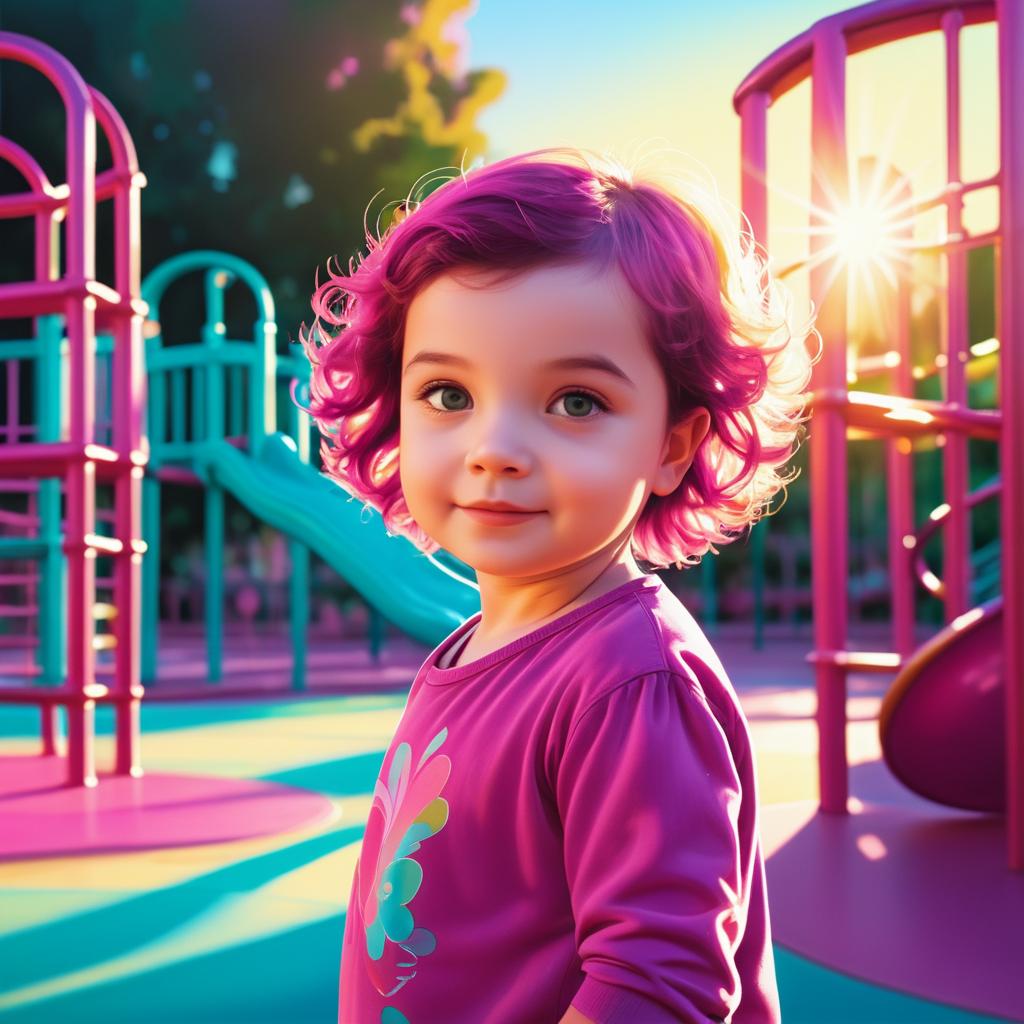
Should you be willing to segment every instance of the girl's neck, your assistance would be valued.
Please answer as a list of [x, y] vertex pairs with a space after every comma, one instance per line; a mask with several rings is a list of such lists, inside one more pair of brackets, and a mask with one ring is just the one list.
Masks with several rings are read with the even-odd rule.
[[481, 594], [481, 619], [473, 634], [473, 646], [493, 648], [509, 643], [599, 596], [629, 581], [646, 575], [638, 566], [629, 551], [627, 536], [625, 552], [620, 548], [609, 562], [600, 568], [591, 563], [576, 567], [562, 574], [539, 581], [526, 581], [476, 574]]

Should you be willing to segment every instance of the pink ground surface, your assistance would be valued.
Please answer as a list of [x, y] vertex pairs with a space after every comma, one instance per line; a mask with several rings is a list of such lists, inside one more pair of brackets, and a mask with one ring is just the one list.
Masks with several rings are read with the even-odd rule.
[[[817, 800], [782, 802], [764, 790], [758, 816], [766, 861], [773, 939], [782, 946], [824, 966], [871, 983], [976, 1012], [1024, 1022], [1024, 874], [1009, 871], [1004, 817], [952, 808], [924, 798], [903, 787], [880, 757], [851, 764], [849, 773], [850, 815], [819, 814]], [[774, 722], [784, 731], [799, 718], [792, 705], [793, 688], [809, 695], [806, 728], [813, 730], [813, 673], [804, 660], [810, 638], [800, 634], [772, 639], [758, 652], [737, 632], [725, 630], [717, 646], [747, 712], [756, 724]], [[849, 676], [847, 689], [850, 699], [848, 737], [853, 747], [857, 720], [877, 731], [877, 712], [892, 676], [855, 674]], [[884, 649], [884, 637], [862, 629], [853, 648]], [[931, 635], [922, 629], [919, 641]]]
[[[851, 815], [820, 815], [815, 800], [778, 803], [764, 790], [760, 812], [775, 941], [803, 957], [862, 980], [978, 1012], [1024, 1021], [1024, 973], [1020, 970], [1024, 914], [1024, 876], [1007, 870], [1004, 819], [934, 804], [902, 788], [880, 758], [850, 768]], [[148, 775], [138, 781], [102, 776], [97, 790], [64, 790], [62, 762], [55, 758], [0, 757], [0, 859], [212, 842], [264, 835], [315, 825], [333, 813], [329, 800], [316, 794], [271, 784], [194, 776]], [[756, 721], [784, 730], [793, 724], [792, 694], [813, 692], [813, 673], [803, 658], [811, 643], [806, 630], [777, 631], [762, 650], [752, 648], [748, 631], [723, 628], [713, 640], [743, 701], [759, 701]], [[226, 657], [224, 683], [210, 684], [203, 678], [203, 644], [180, 637], [161, 664], [161, 681], [147, 692], [147, 700], [204, 696], [294, 699], [288, 688], [289, 655], [282, 641], [269, 639]], [[341, 645], [330, 651], [311, 651], [309, 698], [340, 692], [387, 692], [408, 685], [428, 649], [402, 641], [388, 644], [376, 665], [361, 644]], [[851, 697], [875, 701], [867, 717], [873, 721], [889, 677], [853, 675], [847, 684]], [[880, 638], [866, 635], [855, 646], [876, 650]]]
[[316, 826], [330, 819], [335, 812], [332, 802], [321, 794], [261, 781], [188, 775], [148, 774], [138, 779], [100, 774], [97, 788], [65, 787], [66, 766], [63, 758], [52, 756], [0, 757], [0, 860], [172, 847], [246, 839]]
[[850, 773], [855, 813], [845, 816], [819, 814], [816, 801], [762, 805], [760, 819], [772, 913], [773, 938], [785, 947], [820, 964], [870, 982], [974, 1011], [1024, 1022], [1024, 973], [1021, 968], [1024, 945], [1024, 875], [1007, 869], [1005, 820], [997, 816], [951, 809], [917, 798], [903, 790], [881, 762], [857, 767]]

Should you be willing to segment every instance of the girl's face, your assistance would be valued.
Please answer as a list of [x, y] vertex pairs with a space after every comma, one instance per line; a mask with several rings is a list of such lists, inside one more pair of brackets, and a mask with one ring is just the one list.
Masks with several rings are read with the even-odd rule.
[[[541, 579], [622, 549], [651, 493], [671, 493], [691, 461], [680, 458], [679, 443], [698, 444], [703, 434], [666, 436], [667, 394], [662, 372], [644, 337], [638, 301], [617, 269], [600, 275], [592, 267], [574, 264], [534, 269], [504, 284], [479, 288], [488, 279], [478, 271], [438, 276], [414, 298], [408, 310], [402, 361], [399, 461], [400, 481], [411, 515], [434, 541], [481, 573], [496, 577]], [[482, 501], [507, 502], [537, 513], [512, 522], [485, 522], [463, 508]]]

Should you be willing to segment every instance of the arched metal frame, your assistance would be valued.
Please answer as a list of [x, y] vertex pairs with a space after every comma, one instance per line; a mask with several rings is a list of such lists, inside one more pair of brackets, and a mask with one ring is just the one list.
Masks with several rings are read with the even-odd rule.
[[[226, 440], [245, 445], [250, 455], [259, 451], [265, 439], [277, 429], [277, 392], [279, 383], [309, 377], [305, 353], [280, 355], [276, 351], [277, 330], [273, 297], [266, 280], [251, 264], [230, 253], [202, 250], [171, 257], [153, 270], [143, 284], [143, 295], [151, 311], [155, 332], [147, 338], [146, 354], [150, 393], [146, 431], [150, 446], [150, 471], [145, 482], [144, 534], [150, 550], [143, 576], [142, 622], [143, 626], [142, 677], [148, 682], [156, 681], [159, 620], [158, 609], [161, 479], [204, 484], [204, 541], [207, 578], [205, 617], [209, 683], [222, 681], [225, 506], [225, 492], [220, 482], [205, 471], [205, 456], [210, 446]], [[206, 314], [199, 343], [164, 347], [158, 315], [165, 292], [176, 280], [202, 271]], [[294, 537], [287, 542], [292, 566], [289, 576], [289, 620], [293, 656], [291, 689], [302, 692], [306, 686], [306, 656], [309, 609], [310, 549]], [[258, 313], [251, 340], [228, 340], [224, 318], [225, 290], [236, 280], [252, 295]], [[292, 405], [287, 432], [301, 461], [309, 462], [311, 433], [309, 415]], [[245, 417], [238, 415], [242, 382], [248, 387]], [[193, 397], [191, 416], [186, 416], [185, 399], [190, 377]]]
[[[848, 763], [846, 745], [846, 675], [851, 669], [891, 671], [907, 661], [915, 579], [912, 552], [902, 552], [911, 468], [907, 458], [889, 458], [888, 473], [895, 513], [889, 536], [894, 572], [894, 652], [856, 652], [847, 650], [848, 513], [847, 508], [847, 430], [852, 424], [889, 440], [937, 430], [945, 433], [944, 484], [948, 511], [943, 535], [946, 575], [943, 597], [947, 622], [967, 610], [969, 597], [969, 511], [967, 445], [971, 435], [999, 439], [1002, 483], [1002, 561], [1007, 737], [1007, 844], [1009, 868], [1024, 871], [1024, 551], [1021, 544], [1024, 499], [1024, 201], [1024, 8], [1015, 0], [880, 0], [823, 19], [770, 55], [747, 76], [734, 95], [734, 107], [741, 118], [742, 206], [757, 240], [767, 239], [767, 111], [772, 102], [810, 78], [812, 135], [811, 260], [829, 244], [820, 211], [849, 196], [845, 118], [845, 71], [847, 55], [936, 29], [944, 34], [946, 74], [947, 188], [942, 195], [950, 242], [942, 246], [949, 268], [944, 321], [943, 402], [921, 402], [910, 397], [909, 381], [902, 380], [903, 395], [867, 402], [848, 393], [846, 336], [847, 306], [845, 274], [834, 275], [834, 257], [811, 267], [811, 293], [824, 346], [812, 379], [813, 422], [810, 451], [814, 652], [818, 704], [820, 808], [824, 813], [848, 813]], [[994, 20], [998, 23], [1000, 107], [1000, 172], [986, 181], [961, 181], [959, 35], [965, 26]], [[968, 356], [966, 270], [967, 248], [996, 244], [999, 271], [997, 316], [1000, 345], [1000, 411], [967, 409], [966, 363]], [[962, 210], [966, 193], [996, 184], [1000, 190], [1000, 223], [997, 231], [973, 237], [963, 235]], [[905, 416], [908, 410], [919, 414], [917, 425]]]
[[[0, 317], [46, 317], [61, 314], [66, 325], [69, 350], [68, 436], [42, 436], [34, 442], [7, 446], [0, 452], [0, 474], [25, 479], [62, 479], [67, 502], [63, 546], [67, 573], [67, 679], [60, 687], [0, 688], [0, 702], [34, 703], [41, 707], [44, 754], [56, 753], [56, 709], [64, 705], [68, 716], [67, 781], [70, 786], [95, 787], [94, 718], [96, 700], [112, 700], [116, 715], [115, 775], [141, 776], [139, 709], [143, 691], [139, 681], [139, 614], [142, 555], [146, 549], [140, 535], [141, 485], [147, 459], [141, 429], [145, 390], [141, 327], [147, 310], [139, 296], [140, 252], [140, 190], [145, 184], [127, 128], [106, 98], [86, 84], [71, 63], [47, 45], [17, 34], [0, 33], [0, 59], [16, 60], [37, 70], [56, 87], [66, 111], [66, 183], [51, 187], [29, 156], [8, 141], [0, 153], [20, 170], [29, 184], [29, 191], [0, 197], [0, 218], [35, 217], [34, 280], [0, 285]], [[113, 686], [96, 683], [95, 568], [98, 555], [114, 558], [113, 586], [118, 613], [113, 624], [115, 659]], [[113, 335], [113, 437], [110, 445], [98, 442], [95, 403], [97, 326]], [[95, 275], [95, 225], [97, 200], [114, 202], [114, 287], [98, 282]], [[101, 536], [96, 528], [96, 480], [114, 483], [114, 536]], [[96, 123], [109, 143], [113, 166], [96, 175]], [[65, 220], [66, 272], [58, 277], [57, 224]], [[31, 557], [46, 558], [44, 541]]]

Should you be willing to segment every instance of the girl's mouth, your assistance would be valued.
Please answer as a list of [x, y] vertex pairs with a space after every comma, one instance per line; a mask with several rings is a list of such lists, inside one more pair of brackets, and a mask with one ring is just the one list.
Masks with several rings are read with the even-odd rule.
[[498, 511], [457, 506], [469, 517], [483, 524], [499, 526], [509, 526], [526, 521], [543, 513], [539, 511], [523, 512]]

